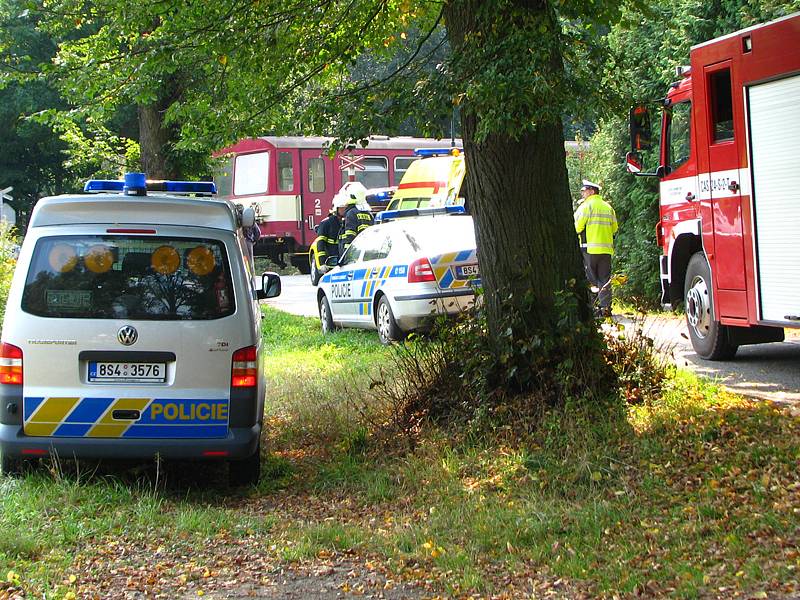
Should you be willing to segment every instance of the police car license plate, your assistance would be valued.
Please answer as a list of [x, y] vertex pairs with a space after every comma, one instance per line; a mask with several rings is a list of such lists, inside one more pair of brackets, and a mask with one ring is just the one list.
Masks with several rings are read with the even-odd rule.
[[480, 275], [479, 270], [479, 264], [471, 264], [469, 265], [464, 265], [456, 267], [456, 272], [457, 278], [462, 279], [474, 278]]
[[150, 382], [164, 383], [166, 379], [166, 363], [137, 363], [99, 362], [88, 362], [88, 381], [93, 382]]

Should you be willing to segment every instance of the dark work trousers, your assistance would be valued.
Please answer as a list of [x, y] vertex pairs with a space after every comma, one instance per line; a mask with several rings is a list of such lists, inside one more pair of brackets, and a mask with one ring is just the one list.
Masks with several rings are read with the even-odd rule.
[[590, 284], [600, 290], [597, 296], [597, 303], [601, 309], [611, 309], [612, 293], [610, 281], [611, 273], [611, 254], [589, 254], [583, 250], [583, 255], [586, 277]]

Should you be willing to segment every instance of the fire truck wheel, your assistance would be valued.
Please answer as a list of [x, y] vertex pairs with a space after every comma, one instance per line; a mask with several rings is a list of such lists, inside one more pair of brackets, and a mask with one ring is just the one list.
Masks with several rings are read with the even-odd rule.
[[692, 345], [697, 354], [704, 359], [713, 360], [726, 360], [732, 358], [736, 353], [738, 346], [730, 341], [728, 327], [715, 320], [713, 314], [713, 300], [710, 271], [705, 256], [702, 252], [696, 252], [690, 260], [687, 269], [684, 293], [686, 320]]

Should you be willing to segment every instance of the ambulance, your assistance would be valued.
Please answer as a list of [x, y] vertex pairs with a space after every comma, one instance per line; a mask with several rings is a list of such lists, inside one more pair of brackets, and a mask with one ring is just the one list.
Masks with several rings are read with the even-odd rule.
[[437, 208], [449, 206], [464, 206], [465, 200], [460, 194], [466, 171], [464, 156], [460, 148], [418, 148], [413, 153], [421, 159], [411, 163], [394, 193], [387, 210], [400, 210], [422, 208]]
[[234, 203], [213, 197], [214, 183], [147, 182], [143, 174], [128, 174], [124, 181], [89, 181], [84, 194], [42, 198], [34, 208], [12, 280], [0, 343], [0, 453], [2, 473], [18, 472], [23, 460], [50, 457], [86, 459], [187, 459], [228, 461], [231, 485], [253, 484], [259, 477], [265, 389], [259, 300], [280, 294], [280, 278], [272, 273], [255, 276], [243, 230], [254, 222], [253, 210], [238, 211]]

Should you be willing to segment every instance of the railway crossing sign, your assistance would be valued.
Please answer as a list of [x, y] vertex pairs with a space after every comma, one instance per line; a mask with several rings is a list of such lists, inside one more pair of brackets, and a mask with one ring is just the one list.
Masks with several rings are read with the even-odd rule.
[[341, 169], [344, 170], [346, 169], [348, 173], [348, 177], [349, 181], [355, 181], [355, 170], [366, 170], [366, 167], [362, 163], [364, 156], [351, 154], [346, 156], [341, 156]]
[[341, 156], [341, 170], [350, 169], [365, 170], [366, 168], [362, 163], [365, 156], [357, 155], [350, 155], [348, 156]]

